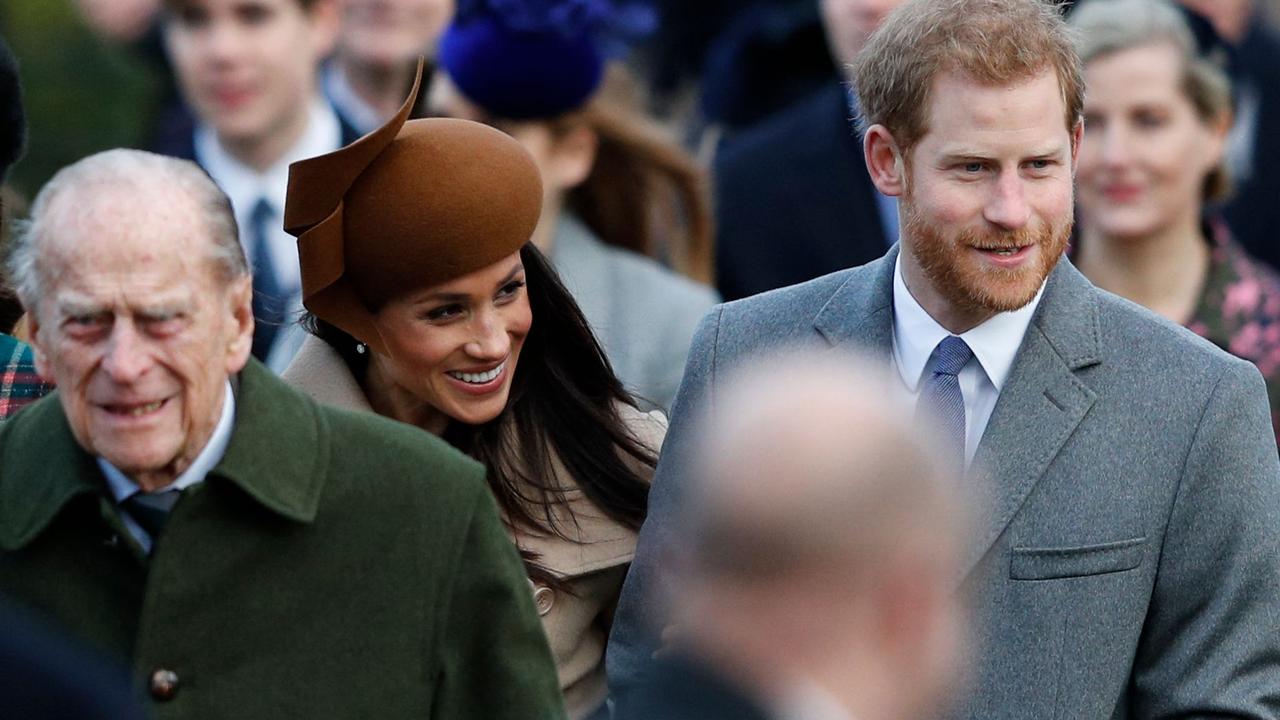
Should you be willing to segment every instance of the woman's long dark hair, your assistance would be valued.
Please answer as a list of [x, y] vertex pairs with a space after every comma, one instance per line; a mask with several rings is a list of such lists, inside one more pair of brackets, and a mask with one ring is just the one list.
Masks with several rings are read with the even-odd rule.
[[[529, 243], [520, 250], [533, 322], [520, 354], [507, 407], [497, 419], [476, 427], [452, 422], [442, 437], [485, 465], [492, 493], [511, 524], [569, 538], [555, 517], [556, 507], [567, 508], [563, 485], [557, 478], [552, 459], [557, 457], [590, 502], [611, 518], [629, 528], [638, 529], [645, 516], [649, 486], [647, 480], [656, 462], [655, 452], [629, 431], [618, 413], [621, 405], [637, 406], [633, 397], [623, 388], [578, 306], [542, 253]], [[316, 317], [307, 318], [307, 328], [337, 350], [357, 378], [364, 379], [369, 356], [356, 352], [357, 340]], [[525, 553], [526, 569], [532, 579], [558, 585], [556, 578], [530, 553]]]

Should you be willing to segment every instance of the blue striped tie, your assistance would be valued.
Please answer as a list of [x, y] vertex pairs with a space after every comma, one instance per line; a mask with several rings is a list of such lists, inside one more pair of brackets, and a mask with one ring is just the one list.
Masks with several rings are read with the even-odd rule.
[[179, 498], [181, 491], [174, 489], [149, 493], [139, 490], [123, 501], [122, 505], [141, 528], [147, 532], [153, 542], [157, 541], [169, 518], [169, 514]]
[[973, 356], [972, 350], [960, 337], [950, 336], [941, 341], [935, 349], [932, 357], [934, 361], [932, 373], [924, 382], [919, 397], [917, 409], [932, 413], [954, 457], [958, 455], [964, 465], [966, 428], [964, 399], [957, 375]]
[[251, 353], [260, 360], [265, 361], [284, 318], [286, 297], [277, 278], [270, 246], [271, 223], [275, 217], [275, 212], [265, 198], [260, 198], [252, 210], [250, 222], [253, 275], [253, 313], [256, 321]]

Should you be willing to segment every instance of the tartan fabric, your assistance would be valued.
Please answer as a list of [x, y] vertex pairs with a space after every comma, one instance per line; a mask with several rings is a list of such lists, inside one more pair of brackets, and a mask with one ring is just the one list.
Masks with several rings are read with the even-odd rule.
[[0, 362], [4, 362], [0, 369], [0, 420], [6, 420], [18, 411], [51, 391], [53, 386], [38, 375], [35, 369], [31, 347], [8, 334], [0, 334]]

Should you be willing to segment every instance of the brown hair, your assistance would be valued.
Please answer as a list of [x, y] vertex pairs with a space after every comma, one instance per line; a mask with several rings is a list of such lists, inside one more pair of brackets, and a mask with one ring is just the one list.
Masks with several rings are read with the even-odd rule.
[[1072, 40], [1072, 34], [1051, 0], [909, 0], [890, 14], [853, 63], [853, 81], [859, 95], [861, 130], [875, 124], [886, 126], [905, 154], [928, 132], [928, 117], [933, 79], [943, 72], [954, 72], [981, 83], [1002, 86], [1029, 79], [1048, 69], [1056, 73], [1064, 102], [1066, 128], [1073, 129], [1082, 118], [1083, 88], [1082, 68]]
[[703, 283], [711, 282], [713, 261], [713, 230], [708, 185], [704, 170], [655, 123], [645, 117], [635, 96], [633, 81], [622, 67], [610, 67], [603, 88], [585, 108], [550, 121], [553, 132], [563, 133], [585, 124], [598, 138], [597, 156], [589, 177], [566, 195], [566, 207], [580, 217], [604, 242], [664, 261], [681, 273]]
[[[1101, 56], [1127, 49], [1163, 43], [1177, 50], [1181, 64], [1181, 90], [1202, 122], [1211, 125], [1233, 111], [1230, 79], [1223, 66], [1225, 59], [1202, 55], [1198, 52], [1194, 35], [1182, 12], [1166, 2], [1159, 0], [1113, 0], [1109, 2], [1090, 2], [1077, 9], [1070, 18], [1070, 25], [1076, 29], [1076, 43], [1082, 62], [1086, 63]], [[1221, 201], [1231, 194], [1232, 184], [1224, 157], [1204, 178], [1202, 197], [1205, 202]]]

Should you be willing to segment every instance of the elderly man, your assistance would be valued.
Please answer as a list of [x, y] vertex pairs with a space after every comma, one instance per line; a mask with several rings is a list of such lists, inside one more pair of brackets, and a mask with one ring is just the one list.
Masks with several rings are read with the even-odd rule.
[[140, 152], [117, 150], [93, 156], [61, 171], [36, 197], [31, 224], [14, 249], [9, 265], [30, 315], [37, 363], [61, 388], [0, 429], [0, 589], [106, 649], [127, 656], [162, 717], [273, 718], [557, 718], [562, 714], [555, 672], [518, 557], [504, 532], [478, 465], [421, 431], [378, 418], [323, 408], [288, 388], [249, 356], [253, 330], [251, 282], [228, 201], [194, 164]]
[[848, 358], [787, 355], [750, 364], [750, 369], [727, 382], [718, 409], [724, 421], [709, 429], [700, 445], [699, 486], [684, 509], [671, 551], [681, 569], [676, 619], [681, 639], [678, 650], [662, 662], [662, 673], [618, 708], [616, 720], [793, 720], [912, 720], [934, 716], [951, 691], [963, 614], [950, 585], [958, 566], [962, 516], [953, 495], [957, 479], [943, 469], [933, 450], [915, 430], [910, 406], [888, 392], [879, 375]]
[[908, 0], [889, 16], [858, 57], [853, 71], [864, 117], [864, 156], [878, 190], [899, 199], [900, 241], [879, 261], [715, 309], [704, 321], [693, 348], [651, 494], [650, 509], [613, 629], [608, 666], [615, 691], [623, 691], [642, 669], [662, 621], [645, 604], [660, 576], [654, 553], [690, 481], [690, 416], [705, 403], [718, 412], [719, 381], [728, 369], [773, 346], [861, 348], [884, 359], [897, 390], [946, 418], [944, 449], [957, 470], [971, 466], [963, 486], [983, 519], [964, 553], [959, 585], [974, 599], [979, 641], [971, 652], [977, 688], [960, 710], [962, 718], [1071, 718], [1280, 717], [1280, 468], [1262, 380], [1257, 369], [1140, 308], [1093, 287], [1062, 255], [1072, 227], [1074, 161], [1082, 132], [1083, 86], [1079, 59], [1055, 6], [1041, 0]]

